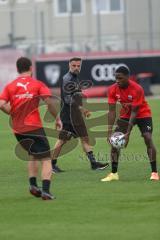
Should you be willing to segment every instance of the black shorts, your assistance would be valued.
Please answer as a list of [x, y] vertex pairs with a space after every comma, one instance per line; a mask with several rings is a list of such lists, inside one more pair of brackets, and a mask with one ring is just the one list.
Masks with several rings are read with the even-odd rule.
[[47, 157], [51, 157], [51, 155], [49, 143], [44, 130], [43, 128], [38, 128], [40, 129], [33, 130], [33, 131], [20, 134], [15, 133], [16, 138], [20, 144], [28, 153], [28, 154], [33, 156], [38, 159], [47, 158]]
[[[147, 117], [145, 118], [137, 118], [135, 121], [134, 125], [137, 125], [142, 135], [143, 134], [145, 133], [148, 132], [152, 133], [153, 129], [152, 117], [151, 119], [151, 117]], [[117, 131], [125, 133], [127, 132], [129, 119], [122, 118], [117, 120], [117, 125], [115, 131]]]
[[80, 137], [84, 137], [88, 136], [87, 130], [85, 125], [84, 123], [82, 124], [73, 126], [72, 124], [64, 123], [63, 124], [63, 128], [60, 132], [59, 135], [59, 139], [64, 140], [70, 140], [72, 136], [73, 137], [75, 138], [79, 137], [82, 138]]

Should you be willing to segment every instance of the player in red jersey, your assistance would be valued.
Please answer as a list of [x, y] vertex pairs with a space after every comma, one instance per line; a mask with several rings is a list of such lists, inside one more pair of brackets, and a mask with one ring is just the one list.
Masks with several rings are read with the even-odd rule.
[[[153, 180], [159, 180], [159, 176], [157, 172], [156, 159], [156, 150], [152, 140], [152, 133], [153, 127], [152, 122], [151, 111], [149, 106], [145, 99], [143, 90], [141, 86], [133, 81], [129, 80], [129, 69], [124, 66], [120, 66], [115, 73], [116, 83], [111, 86], [108, 91], [108, 102], [109, 106], [108, 121], [108, 143], [111, 136], [113, 127], [116, 117], [116, 104], [118, 101], [121, 105], [120, 116], [117, 122], [117, 126], [115, 130], [116, 131], [125, 133], [126, 146], [127, 146], [132, 128], [135, 124], [138, 126], [147, 148], [147, 153], [150, 161], [152, 173], [150, 179]], [[111, 149], [111, 154], [112, 172], [100, 181], [106, 181], [119, 180], [118, 171], [117, 173], [118, 167], [118, 161], [120, 152], [121, 151], [113, 147]]]
[[[55, 198], [50, 192], [50, 185], [52, 172], [50, 151], [50, 147], [44, 130], [42, 124], [38, 108], [40, 100], [44, 100], [47, 105], [50, 112], [56, 119], [56, 127], [60, 129], [62, 128], [62, 124], [60, 119], [57, 115], [50, 90], [42, 82], [37, 80], [32, 77], [32, 62], [27, 57], [22, 57], [17, 60], [16, 64], [19, 75], [18, 77], [6, 86], [0, 96], [0, 108], [6, 113], [10, 114], [11, 118], [11, 125], [14, 133], [18, 141], [24, 149], [28, 152], [29, 156], [28, 168], [30, 188], [30, 193], [37, 197], [42, 197], [43, 200], [50, 200]], [[38, 164], [39, 161], [41, 161], [42, 167], [41, 173], [42, 179], [42, 190], [37, 186]], [[10, 107], [6, 104], [10, 102]]]

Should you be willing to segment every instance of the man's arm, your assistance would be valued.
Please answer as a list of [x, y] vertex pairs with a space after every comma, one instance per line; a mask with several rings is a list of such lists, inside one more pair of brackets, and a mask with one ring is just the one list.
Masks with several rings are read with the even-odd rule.
[[132, 107], [131, 112], [131, 113], [128, 126], [127, 132], [129, 135], [132, 129], [137, 115], [139, 108], [139, 106], [135, 106], [137, 107]]
[[79, 107], [77, 106], [82, 106], [82, 92], [80, 88], [79, 83], [75, 80], [77, 79], [73, 79], [73, 77], [69, 75], [68, 75], [64, 77], [63, 77], [61, 90], [63, 97], [64, 103], [69, 105], [73, 105]]
[[4, 100], [0, 100], [0, 109], [5, 113], [8, 115], [10, 114], [10, 110], [11, 110], [10, 104], [9, 104]]
[[124, 145], [127, 146], [128, 145], [130, 134], [133, 127], [134, 123], [136, 119], [137, 114], [139, 109], [139, 106], [135, 106], [137, 107], [132, 107], [131, 112], [131, 113], [128, 125], [127, 132], [125, 135], [126, 144]]
[[112, 133], [113, 126], [115, 122], [116, 116], [116, 104], [109, 104], [109, 109], [107, 117], [108, 117], [108, 126], [107, 137], [108, 143], [110, 138], [110, 137]]
[[55, 119], [56, 123], [55, 126], [56, 124], [56, 129], [59, 130], [63, 129], [62, 128], [62, 123], [60, 117], [58, 115], [57, 110], [56, 110], [54, 101], [52, 97], [48, 97], [44, 99], [45, 103], [48, 105], [48, 109], [49, 111]]
[[74, 93], [76, 86], [76, 84], [73, 80], [72, 82], [70, 76], [66, 75], [68, 76], [63, 77], [61, 89], [61, 92], [63, 97], [64, 103], [70, 105], [72, 102], [72, 94]]

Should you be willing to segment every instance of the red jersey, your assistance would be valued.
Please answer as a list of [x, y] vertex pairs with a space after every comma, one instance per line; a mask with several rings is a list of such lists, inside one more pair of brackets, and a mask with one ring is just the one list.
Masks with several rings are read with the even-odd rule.
[[144, 92], [143, 88], [138, 84], [130, 80], [129, 79], [129, 84], [127, 88], [120, 88], [116, 83], [109, 87], [108, 94], [108, 103], [110, 104], [114, 104], [117, 102], [119, 102], [122, 106], [120, 113], [120, 117], [123, 118], [130, 118], [131, 110], [132, 107], [134, 107], [138, 106], [139, 108], [136, 118], [140, 118], [151, 117], [151, 111], [149, 106], [145, 99]]
[[34, 130], [42, 127], [42, 124], [38, 108], [39, 106], [40, 99], [42, 99], [46, 97], [51, 96], [51, 93], [48, 87], [43, 83], [29, 76], [19, 76], [19, 77], [7, 85], [0, 96], [0, 99], [2, 99], [6, 101], [6, 102], [10, 102], [11, 108], [12, 127], [14, 132], [18, 133], [22, 133]]

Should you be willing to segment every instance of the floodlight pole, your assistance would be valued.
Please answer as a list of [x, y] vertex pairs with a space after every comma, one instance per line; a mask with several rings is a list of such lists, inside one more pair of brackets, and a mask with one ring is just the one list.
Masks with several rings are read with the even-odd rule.
[[36, 0], [34, 0], [34, 12], [33, 10], [34, 18], [34, 38], [35, 36], [34, 44], [35, 54], [38, 54], [38, 48], [39, 44], [38, 37], [38, 7], [36, 3]]
[[15, 46], [14, 39], [15, 41], [15, 13], [14, 4], [15, 4], [14, 0], [13, 0], [11, 1], [10, 2], [10, 33], [9, 35], [11, 47], [14, 48]]
[[102, 50], [101, 37], [101, 18], [100, 11], [99, 7], [98, 0], [96, 0], [96, 15], [97, 29], [97, 41], [98, 51], [101, 51]]
[[152, 8], [152, 1], [150, 0], [148, 0], [148, 17], [149, 25], [148, 23], [149, 27], [149, 40], [150, 50], [153, 50], [154, 49], [153, 36], [153, 23]]
[[127, 2], [128, 1], [124, 0], [124, 12], [123, 17], [124, 15], [123, 20], [123, 24], [124, 38], [124, 50], [127, 51], [128, 51], [128, 31], [127, 27], [128, 29], [127, 24]]
[[41, 54], [44, 54], [45, 52], [45, 28], [44, 17], [44, 13], [42, 10], [40, 13], [40, 21], [41, 25], [40, 23], [41, 29]]
[[70, 44], [71, 46], [70, 51], [73, 52], [74, 52], [74, 33], [73, 18], [73, 13], [71, 4], [71, 0], [69, 6], [69, 12], [68, 10], [69, 16], [69, 25], [70, 39]]

